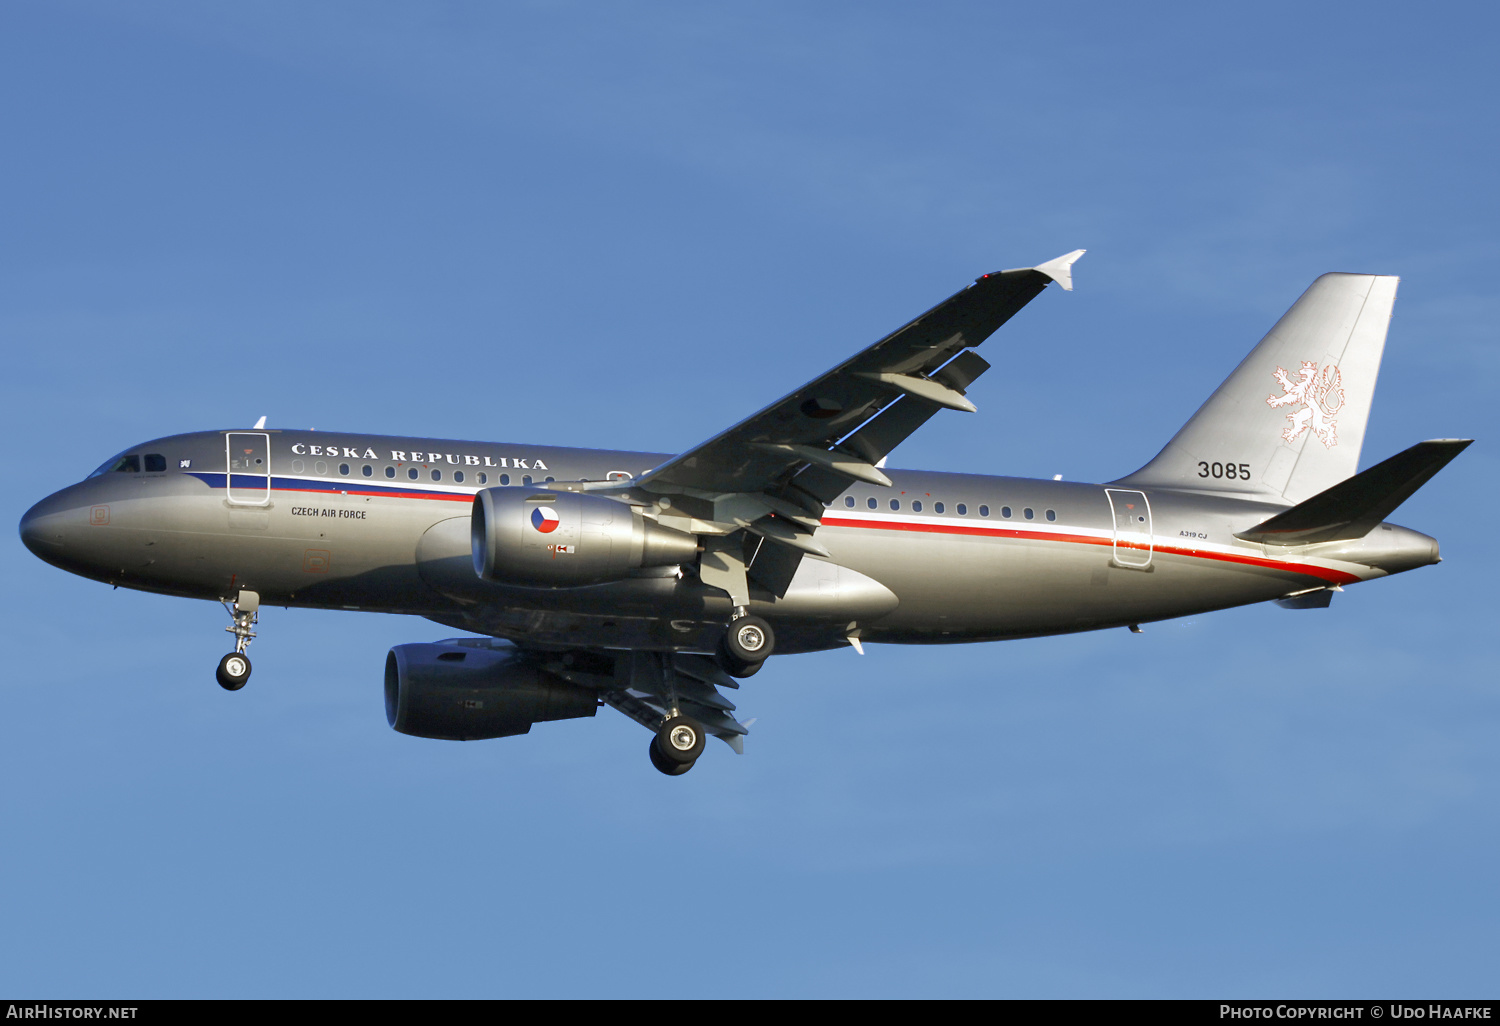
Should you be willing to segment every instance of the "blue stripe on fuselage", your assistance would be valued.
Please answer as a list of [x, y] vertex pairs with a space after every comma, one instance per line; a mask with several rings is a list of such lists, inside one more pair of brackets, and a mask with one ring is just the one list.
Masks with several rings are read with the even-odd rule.
[[[439, 498], [454, 501], [468, 501], [474, 493], [442, 491], [399, 486], [384, 486], [373, 483], [355, 482], [331, 482], [298, 478], [285, 478], [271, 477], [270, 490], [338, 494], [345, 493], [414, 498]], [[231, 483], [233, 488], [248, 491], [257, 491], [267, 488], [267, 479], [260, 475], [233, 475]], [[187, 475], [198, 478], [211, 488], [224, 489], [229, 475], [222, 473], [191, 472]]]

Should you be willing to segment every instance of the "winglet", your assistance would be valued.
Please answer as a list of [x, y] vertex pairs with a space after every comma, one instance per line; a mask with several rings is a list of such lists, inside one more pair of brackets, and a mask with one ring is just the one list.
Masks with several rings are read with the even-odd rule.
[[252, 430], [259, 430], [265, 428], [267, 417], [263, 414], [256, 422]]
[[1032, 268], [1046, 275], [1056, 281], [1064, 291], [1072, 291], [1071, 267], [1074, 262], [1087, 252], [1083, 249], [1079, 249]]

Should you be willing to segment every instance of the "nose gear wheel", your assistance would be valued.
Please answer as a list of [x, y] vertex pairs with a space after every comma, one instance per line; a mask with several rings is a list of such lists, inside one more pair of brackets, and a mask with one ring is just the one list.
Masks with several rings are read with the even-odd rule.
[[252, 666], [247, 656], [238, 652], [232, 652], [222, 657], [216, 672], [217, 681], [225, 690], [236, 691], [244, 687], [250, 677]]

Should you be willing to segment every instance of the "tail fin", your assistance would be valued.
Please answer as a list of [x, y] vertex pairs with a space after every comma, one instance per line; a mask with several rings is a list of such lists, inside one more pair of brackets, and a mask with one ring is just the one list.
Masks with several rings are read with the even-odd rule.
[[1219, 492], [1296, 504], [1355, 474], [1399, 279], [1394, 276], [1331, 273], [1321, 275], [1157, 456], [1144, 467], [1116, 483]]

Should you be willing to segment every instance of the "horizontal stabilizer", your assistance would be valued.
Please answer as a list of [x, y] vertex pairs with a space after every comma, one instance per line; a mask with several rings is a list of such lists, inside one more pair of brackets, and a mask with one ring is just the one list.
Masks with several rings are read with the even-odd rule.
[[1236, 537], [1251, 541], [1279, 544], [1304, 544], [1362, 538], [1471, 443], [1472, 439], [1440, 439], [1422, 442], [1345, 480], [1249, 530], [1237, 533]]

